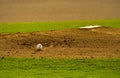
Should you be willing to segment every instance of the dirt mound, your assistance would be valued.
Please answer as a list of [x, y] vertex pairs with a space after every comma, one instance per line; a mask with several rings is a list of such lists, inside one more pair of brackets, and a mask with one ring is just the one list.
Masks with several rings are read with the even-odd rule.
[[[37, 32], [27, 33], [23, 33], [5, 34], [0, 34], [0, 56], [5, 56], [24, 57], [41, 57], [60, 58], [104, 58], [119, 58], [120, 56], [120, 29], [101, 27], [100, 28], [86, 29], [79, 29], [81, 28], [73, 29], [61, 30], [53, 31]], [[43, 46], [43, 50], [38, 52], [35, 52], [35, 48], [38, 43], [41, 43]]]

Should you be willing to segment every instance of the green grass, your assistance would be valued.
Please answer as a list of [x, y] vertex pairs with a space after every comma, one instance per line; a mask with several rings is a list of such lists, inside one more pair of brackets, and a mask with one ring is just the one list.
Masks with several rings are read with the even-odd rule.
[[60, 30], [70, 28], [76, 28], [89, 25], [100, 25], [104, 26], [113, 27], [120, 28], [120, 19], [111, 19], [107, 20], [88, 20], [74, 21], [57, 22], [27, 22], [13, 23], [0, 23], [0, 33], [9, 33], [24, 32], [30, 32], [39, 31], [54, 30]]
[[6, 58], [2, 59], [1, 57], [0, 62], [0, 78], [120, 78], [120, 59], [57, 59], [39, 58]]

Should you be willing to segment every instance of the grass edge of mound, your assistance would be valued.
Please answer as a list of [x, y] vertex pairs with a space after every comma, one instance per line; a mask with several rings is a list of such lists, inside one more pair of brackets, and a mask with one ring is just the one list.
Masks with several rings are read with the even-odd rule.
[[60, 30], [72, 28], [77, 28], [90, 25], [99, 25], [103, 26], [116, 28], [120, 28], [120, 19], [109, 19], [107, 20], [84, 20], [72, 21], [68, 21], [54, 22], [23, 22], [9, 23], [0, 23], [0, 33], [9, 33], [24, 32], [31, 32], [40, 31], [55, 30]]

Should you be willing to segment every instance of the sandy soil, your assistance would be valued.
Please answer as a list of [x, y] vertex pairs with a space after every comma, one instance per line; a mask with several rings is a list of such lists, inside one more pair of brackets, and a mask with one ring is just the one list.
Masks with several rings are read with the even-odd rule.
[[[101, 27], [100, 28], [86, 29], [79, 29], [81, 28], [73, 29], [61, 30], [51, 31], [41, 32], [23, 33], [5, 34], [0, 34], [0, 57], [6, 56], [19, 57], [40, 57], [59, 58], [120, 58], [120, 29]], [[36, 50], [35, 48], [38, 43], [41, 43], [43, 46], [43, 50], [41, 51], [36, 52], [35, 50]]]
[[120, 9], [119, 11], [120, 4], [120, 0], [0, 0], [0, 22], [22, 22], [45, 21], [55, 21], [72, 20], [91, 19], [95, 19], [116, 18], [120, 18]]

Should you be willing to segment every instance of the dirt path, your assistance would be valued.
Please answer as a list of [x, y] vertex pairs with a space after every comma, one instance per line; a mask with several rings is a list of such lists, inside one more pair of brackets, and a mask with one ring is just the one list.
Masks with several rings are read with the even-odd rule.
[[120, 18], [120, 9], [119, 11], [120, 4], [120, 0], [0, 0], [0, 22], [25, 22], [48, 21], [54, 21], [75, 20], [88, 19], [86, 20], [97, 19], [113, 19]]
[[[81, 28], [75, 29], [60, 30], [54, 31], [38, 32], [28, 33], [24, 33], [6, 34], [0, 34], [0, 57], [5, 56], [24, 57], [43, 57], [62, 58], [120, 58], [120, 29], [109, 28], [101, 27], [102, 28], [86, 29], [79, 29]], [[38, 43], [41, 43], [43, 46], [44, 47], [42, 51], [36, 52], [35, 53], [35, 48]]]

